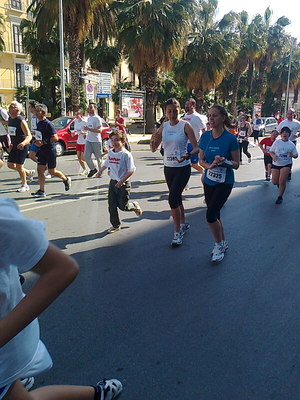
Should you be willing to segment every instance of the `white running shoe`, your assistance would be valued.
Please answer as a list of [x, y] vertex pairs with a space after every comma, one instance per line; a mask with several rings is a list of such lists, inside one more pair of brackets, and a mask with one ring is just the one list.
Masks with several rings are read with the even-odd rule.
[[133, 203], [135, 207], [134, 211], [137, 216], [140, 217], [142, 214], [142, 209], [137, 201], [133, 201]]
[[183, 236], [184, 235], [190, 227], [190, 226], [189, 222], [184, 222], [186, 223], [181, 223], [180, 225], [180, 229]]
[[216, 243], [212, 253], [212, 257], [211, 261], [214, 262], [218, 262], [222, 261], [224, 257], [225, 249], [222, 241], [221, 244]]
[[45, 179], [51, 179], [52, 177], [52, 175], [48, 172], [46, 172], [44, 176], [45, 176]]
[[29, 391], [32, 387], [33, 386], [35, 381], [33, 376], [28, 378], [20, 379], [21, 383], [26, 390]]
[[26, 183], [25, 185], [21, 185], [17, 190], [17, 192], [25, 192], [31, 189], [30, 188]]
[[174, 246], [178, 246], [182, 244], [183, 235], [181, 231], [177, 232], [176, 230], [174, 233], [173, 241], [172, 239], [171, 245]]
[[121, 226], [117, 227], [113, 227], [113, 226], [107, 230], [107, 233], [110, 234], [114, 233], [120, 230], [121, 228]]
[[27, 183], [31, 183], [33, 181], [33, 177], [34, 177], [36, 171], [34, 169], [29, 171], [31, 173], [26, 177]]

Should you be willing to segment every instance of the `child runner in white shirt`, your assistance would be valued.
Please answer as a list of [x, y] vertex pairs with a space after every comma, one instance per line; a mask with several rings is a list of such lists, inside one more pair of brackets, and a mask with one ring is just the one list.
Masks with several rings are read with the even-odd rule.
[[142, 215], [142, 209], [137, 201], [129, 202], [130, 191], [131, 185], [129, 179], [136, 169], [132, 155], [124, 146], [126, 141], [126, 134], [118, 129], [111, 131], [109, 137], [113, 148], [109, 151], [103, 167], [99, 171], [95, 177], [101, 177], [103, 171], [108, 168], [110, 172], [110, 178], [108, 198], [110, 221], [112, 226], [106, 233], [113, 233], [121, 229], [121, 224], [118, 212], [118, 208], [123, 211], [134, 211], [138, 217]]

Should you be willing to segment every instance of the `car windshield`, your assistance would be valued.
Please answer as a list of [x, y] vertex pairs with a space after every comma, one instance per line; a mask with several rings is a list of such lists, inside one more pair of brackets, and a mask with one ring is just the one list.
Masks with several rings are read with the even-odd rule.
[[65, 128], [72, 119], [73, 118], [67, 117], [61, 117], [52, 121], [53, 125], [54, 125], [55, 129], [60, 129]]

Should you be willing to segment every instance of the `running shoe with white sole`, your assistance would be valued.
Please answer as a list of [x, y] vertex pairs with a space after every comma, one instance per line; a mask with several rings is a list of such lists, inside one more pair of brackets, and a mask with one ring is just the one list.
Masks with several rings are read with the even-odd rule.
[[24, 185], [22, 185], [15, 191], [20, 192], [25, 192], [31, 189], [30, 188], [27, 184], [26, 184]]
[[133, 203], [135, 207], [134, 211], [139, 218], [142, 214], [142, 210], [138, 202], [137, 201], [133, 201]]
[[31, 183], [33, 181], [33, 177], [34, 177], [36, 171], [34, 169], [29, 171], [31, 173], [26, 177], [27, 183]]
[[182, 235], [184, 235], [190, 227], [190, 226], [189, 222], [185, 222], [180, 224], [180, 229], [182, 233]]
[[38, 198], [46, 197], [46, 193], [43, 191], [39, 189], [39, 190], [34, 193], [31, 193], [32, 196]]
[[34, 383], [35, 382], [34, 377], [30, 377], [28, 378], [20, 379], [21, 383], [26, 390], [28, 391], [33, 387]]
[[221, 244], [216, 243], [212, 253], [212, 257], [211, 261], [214, 262], [219, 262], [223, 260], [225, 252], [225, 249], [222, 241]]
[[173, 239], [171, 243], [171, 244], [173, 247], [178, 246], [182, 244], [182, 241], [183, 235], [181, 231], [178, 232], [176, 231], [175, 230]]
[[120, 230], [121, 228], [121, 226], [117, 227], [113, 227], [113, 226], [107, 230], [107, 233], [110, 234], [114, 233]]
[[98, 400], [117, 400], [120, 396], [122, 394], [123, 388], [122, 384], [119, 380], [115, 379], [106, 380], [104, 379], [100, 381], [99, 381], [95, 387], [94, 386], [95, 392], [95, 396], [94, 398]]

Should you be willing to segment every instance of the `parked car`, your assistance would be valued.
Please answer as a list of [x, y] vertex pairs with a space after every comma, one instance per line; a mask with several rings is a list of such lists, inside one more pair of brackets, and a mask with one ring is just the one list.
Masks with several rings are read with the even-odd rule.
[[[74, 129], [74, 124], [76, 117], [65, 116], [67, 117], [60, 117], [52, 121], [56, 130], [58, 137], [58, 142], [56, 142], [56, 152], [57, 156], [62, 156], [65, 152], [77, 149], [76, 148], [76, 144], [78, 136]], [[105, 120], [101, 118], [102, 125], [103, 129], [101, 134], [102, 138], [102, 141], [108, 140], [109, 134], [111, 131], [109, 124], [107, 124]], [[73, 137], [72, 134], [76, 134]]]
[[277, 128], [278, 124], [276, 119], [273, 117], [261, 117], [263, 123], [262, 124], [260, 128], [260, 131], [259, 136], [265, 136], [266, 134], [270, 134], [273, 130]]

